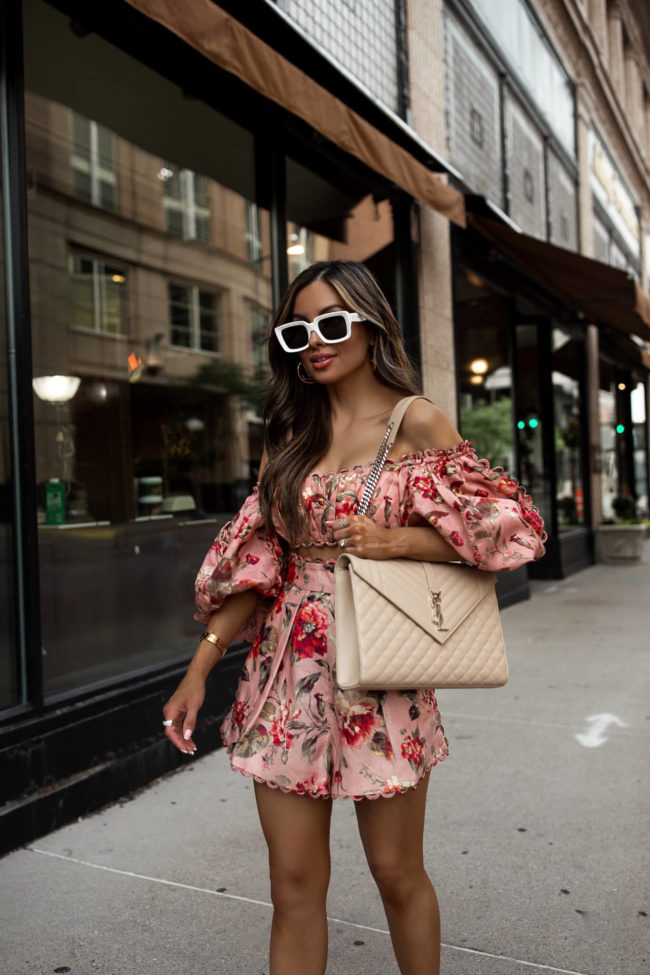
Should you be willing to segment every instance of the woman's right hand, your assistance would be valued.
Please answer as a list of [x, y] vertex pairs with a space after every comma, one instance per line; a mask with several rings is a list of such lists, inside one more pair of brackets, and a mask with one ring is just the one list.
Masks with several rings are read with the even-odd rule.
[[164, 721], [173, 721], [172, 725], [164, 727], [166, 735], [177, 748], [185, 754], [193, 755], [196, 751], [196, 745], [192, 738], [196, 723], [198, 712], [203, 703], [205, 695], [205, 680], [197, 671], [188, 670], [178, 687], [163, 708]]

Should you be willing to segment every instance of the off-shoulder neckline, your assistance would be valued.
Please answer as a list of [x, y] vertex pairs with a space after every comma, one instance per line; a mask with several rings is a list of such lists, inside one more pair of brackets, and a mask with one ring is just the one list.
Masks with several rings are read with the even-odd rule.
[[[451, 457], [455, 455], [464, 453], [472, 449], [473, 445], [470, 440], [464, 440], [449, 448], [429, 448], [425, 450], [419, 450], [408, 452], [395, 459], [387, 458], [385, 462], [385, 469], [394, 469], [402, 466], [412, 460], [418, 460], [436, 456], [446, 456]], [[374, 465], [374, 459], [368, 462], [357, 464], [344, 468], [322, 472], [318, 471], [310, 472], [307, 478], [325, 478], [370, 468]]]

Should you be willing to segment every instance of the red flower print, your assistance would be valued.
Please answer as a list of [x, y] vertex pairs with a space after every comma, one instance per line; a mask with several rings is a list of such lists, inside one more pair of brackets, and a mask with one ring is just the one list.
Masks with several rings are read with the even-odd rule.
[[528, 511], [523, 513], [524, 520], [528, 523], [536, 534], [540, 537], [543, 535], [544, 529], [544, 523], [542, 517], [536, 512], [532, 511]]
[[436, 488], [433, 481], [430, 477], [416, 476], [412, 480], [412, 488], [419, 493], [425, 498], [429, 500], [435, 500], [436, 496]]
[[457, 531], [452, 531], [448, 537], [451, 543], [458, 547], [462, 547], [464, 543], [462, 538]]
[[518, 481], [505, 473], [499, 479], [497, 483], [497, 488], [499, 492], [506, 497], [513, 497], [518, 487]]
[[304, 602], [296, 615], [293, 630], [293, 651], [300, 659], [313, 658], [315, 654], [322, 656], [326, 654], [327, 648], [327, 611], [323, 603], [317, 600]]
[[246, 561], [248, 565], [256, 565], [260, 561], [259, 557], [251, 554], [247, 553], [246, 557]]
[[238, 540], [244, 535], [248, 533], [248, 527], [250, 520], [247, 516], [242, 516], [241, 523], [238, 529], [234, 534], [233, 537], [234, 540]]
[[290, 585], [294, 583], [297, 574], [297, 570], [295, 562], [292, 559], [289, 563], [286, 574], [285, 581], [286, 585]]
[[334, 518], [337, 519], [354, 514], [356, 510], [358, 502], [356, 496], [346, 495], [338, 495], [336, 501]]
[[319, 779], [315, 771], [309, 778], [301, 782], [297, 782], [293, 788], [299, 794], [307, 794], [313, 796], [325, 796], [329, 795], [329, 786], [327, 782]]
[[401, 746], [402, 756], [408, 760], [413, 767], [418, 767], [422, 765], [425, 740], [419, 736], [413, 735], [408, 735], [406, 739]]
[[281, 746], [288, 751], [291, 746], [294, 736], [289, 729], [289, 724], [301, 714], [301, 708], [296, 708], [292, 713], [291, 706], [293, 702], [290, 698], [286, 703], [280, 704], [273, 721], [272, 727], [269, 734], [272, 744], [276, 746]]
[[370, 739], [379, 724], [374, 702], [368, 699], [358, 701], [350, 700], [349, 696], [340, 693], [337, 697], [337, 706], [341, 719], [341, 733], [347, 744], [351, 746], [358, 746]]
[[249, 652], [249, 656], [252, 658], [256, 658], [260, 653], [260, 648], [262, 643], [264, 639], [264, 629], [258, 635], [253, 643]]
[[488, 498], [490, 493], [486, 490], [482, 488], [476, 488], [475, 491], [475, 495], [479, 497]]
[[233, 706], [232, 713], [232, 720], [235, 725], [240, 728], [242, 727], [246, 717], [250, 711], [250, 705], [242, 701], [236, 701]]

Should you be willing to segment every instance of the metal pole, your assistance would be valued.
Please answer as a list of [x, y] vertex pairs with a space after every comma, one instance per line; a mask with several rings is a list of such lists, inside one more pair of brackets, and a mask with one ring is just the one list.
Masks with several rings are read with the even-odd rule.
[[38, 579], [38, 541], [35, 514], [36, 509], [34, 432], [31, 381], [31, 345], [29, 299], [29, 273], [27, 243], [27, 211], [25, 177], [23, 77], [22, 48], [22, 13], [20, 0], [0, 0], [0, 111], [2, 192], [6, 298], [7, 357], [14, 526], [13, 538], [15, 579], [17, 648], [19, 667], [21, 703], [41, 707], [43, 698]]

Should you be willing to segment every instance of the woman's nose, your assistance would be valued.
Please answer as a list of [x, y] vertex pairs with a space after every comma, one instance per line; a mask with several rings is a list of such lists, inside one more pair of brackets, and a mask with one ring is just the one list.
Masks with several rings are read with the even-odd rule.
[[309, 338], [309, 345], [313, 348], [317, 347], [320, 343], [320, 339], [318, 335], [315, 331], [311, 331]]

